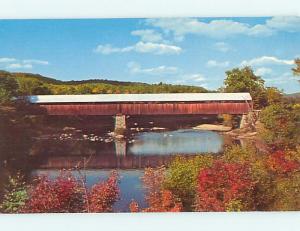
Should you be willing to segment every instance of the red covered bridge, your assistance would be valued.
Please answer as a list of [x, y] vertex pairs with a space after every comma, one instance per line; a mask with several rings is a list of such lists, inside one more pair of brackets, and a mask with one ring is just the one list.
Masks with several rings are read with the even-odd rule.
[[252, 107], [252, 99], [249, 93], [171, 93], [167, 94], [108, 94], [86, 95], [43, 95], [29, 96], [29, 103], [36, 104], [45, 109], [49, 115], [116, 115], [120, 114], [127, 115], [141, 115], [192, 114], [247, 114]]
[[[249, 93], [170, 93], [166, 94], [106, 94], [84, 95], [43, 95], [29, 96], [28, 98], [30, 103], [37, 105], [45, 110], [50, 115], [110, 115], [114, 116], [119, 115], [166, 115], [203, 114], [210, 114], [214, 115], [221, 114], [247, 114], [252, 108], [252, 99]], [[116, 126], [125, 127], [125, 119], [120, 116], [119, 119], [120, 124], [118, 124], [118, 117], [116, 121]]]

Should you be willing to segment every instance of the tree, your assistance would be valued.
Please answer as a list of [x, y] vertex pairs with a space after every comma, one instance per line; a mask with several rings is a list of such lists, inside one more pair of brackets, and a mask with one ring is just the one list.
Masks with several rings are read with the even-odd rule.
[[281, 103], [283, 99], [283, 95], [281, 91], [280, 91], [275, 87], [267, 87], [266, 90], [267, 99], [268, 105]]
[[17, 82], [14, 78], [8, 77], [1, 77], [0, 80], [0, 104], [3, 104], [11, 102], [12, 98], [12, 97], [17, 96], [17, 93], [19, 86]]
[[295, 62], [294, 60], [296, 67], [292, 68], [293, 73], [295, 74], [293, 75], [300, 75], [300, 58], [296, 58], [298, 59], [295, 59]]
[[274, 104], [267, 107], [261, 112], [260, 117], [260, 121], [262, 122], [263, 126], [259, 131], [260, 136], [264, 139], [266, 143], [274, 148], [278, 149], [288, 147], [292, 148], [299, 144], [300, 129], [298, 125], [299, 120], [297, 111], [288, 105], [278, 104]]
[[51, 94], [51, 93], [50, 89], [46, 86], [45, 86], [43, 82], [35, 79], [26, 78], [26, 79], [19, 78], [18, 80], [19, 84], [19, 94], [24, 95], [40, 95]]
[[266, 106], [267, 102], [266, 91], [264, 85], [264, 80], [260, 77], [254, 74], [253, 70], [249, 67], [245, 67], [241, 69], [237, 68], [235, 68], [226, 72], [226, 78], [224, 81], [224, 91], [227, 92], [233, 92], [231, 93], [240, 92], [249, 92], [251, 95], [253, 99], [255, 109], [256, 108], [260, 108]]

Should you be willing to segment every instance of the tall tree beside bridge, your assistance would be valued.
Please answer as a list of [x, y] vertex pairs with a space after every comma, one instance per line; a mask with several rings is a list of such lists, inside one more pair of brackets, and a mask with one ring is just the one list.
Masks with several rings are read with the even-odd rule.
[[226, 72], [226, 77], [224, 81], [224, 91], [229, 93], [242, 92], [249, 92], [251, 95], [253, 99], [254, 107], [257, 108], [261, 108], [267, 105], [267, 98], [266, 89], [264, 85], [264, 81], [261, 77], [254, 74], [253, 70], [250, 67], [246, 66], [248, 67], [240, 68], [235, 68]]

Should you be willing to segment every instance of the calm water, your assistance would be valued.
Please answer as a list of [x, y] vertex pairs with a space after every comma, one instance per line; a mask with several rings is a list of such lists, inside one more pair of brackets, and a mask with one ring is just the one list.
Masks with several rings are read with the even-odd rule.
[[[67, 169], [72, 168], [80, 163], [85, 163], [85, 170], [82, 171], [86, 176], [88, 186], [90, 187], [100, 180], [105, 180], [112, 169], [117, 169], [120, 175], [120, 182], [121, 198], [114, 206], [114, 211], [128, 211], [128, 206], [132, 199], [135, 199], [142, 207], [146, 205], [144, 198], [144, 190], [140, 178], [143, 174], [144, 167], [154, 167], [168, 164], [173, 159], [175, 155], [202, 155], [206, 153], [222, 153], [225, 140], [223, 136], [215, 132], [207, 131], [199, 131], [191, 129], [180, 129], [174, 131], [144, 132], [130, 134], [128, 139], [117, 140], [109, 139], [103, 134], [90, 134], [88, 139], [84, 134], [73, 135], [62, 140], [52, 139], [48, 138], [37, 141], [35, 145], [35, 167], [32, 171], [32, 177], [43, 174], [49, 175], [50, 177], [55, 178], [63, 167]], [[78, 173], [73, 171], [74, 176], [78, 178]], [[80, 137], [86, 137], [81, 139]]]

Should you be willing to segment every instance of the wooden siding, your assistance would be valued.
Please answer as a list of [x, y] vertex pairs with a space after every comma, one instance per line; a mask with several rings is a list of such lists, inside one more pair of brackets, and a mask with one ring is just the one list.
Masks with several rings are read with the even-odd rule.
[[39, 108], [40, 107], [46, 110], [47, 114], [52, 115], [114, 115], [118, 114], [131, 115], [159, 115], [178, 114], [176, 115], [185, 114], [243, 114], [249, 112], [250, 108], [249, 103], [243, 102], [206, 102], [178, 103], [174, 103], [168, 102], [170, 103], [98, 103], [93, 104], [89, 103], [79, 103], [73, 104], [74, 103], [63, 104], [39, 104]]

